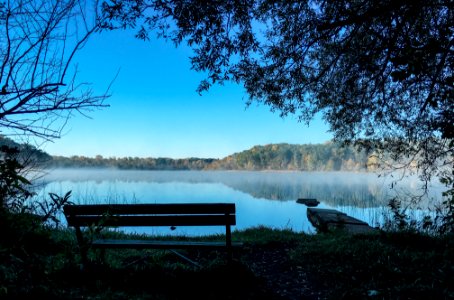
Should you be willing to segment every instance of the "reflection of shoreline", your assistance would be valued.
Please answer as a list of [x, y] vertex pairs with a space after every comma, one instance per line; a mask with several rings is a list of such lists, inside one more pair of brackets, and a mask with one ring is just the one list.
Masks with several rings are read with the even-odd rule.
[[237, 170], [203, 170], [199, 171], [185, 170], [170, 170], [157, 171], [153, 170], [130, 170], [108, 169], [98, 169], [78, 168], [80, 169], [60, 168], [62, 169], [47, 170], [43, 176], [49, 181], [79, 181], [94, 180], [100, 179], [104, 180], [113, 178], [120, 179], [122, 178], [135, 181], [144, 181], [155, 180], [160, 182], [165, 181], [174, 181], [175, 177], [181, 180], [199, 180], [204, 182], [211, 181], [216, 181], [226, 178], [222, 175], [227, 175], [231, 176], [236, 175], [248, 176], [247, 179], [251, 179], [264, 178], [259, 175], [272, 175], [276, 174], [293, 175], [301, 176], [308, 180], [313, 176], [317, 177], [329, 175], [336, 177], [344, 177], [348, 175], [352, 176], [364, 175], [370, 178], [376, 175], [372, 172], [334, 171], [325, 172], [321, 171], [304, 171], [282, 170], [261, 170], [257, 171]]
[[119, 170], [93, 169], [60, 169], [51, 172], [43, 178], [43, 183], [70, 181], [74, 183], [92, 181], [96, 183], [121, 181], [122, 182], [147, 182], [162, 183], [181, 182], [194, 184], [199, 183], [219, 183], [233, 189], [250, 195], [255, 198], [265, 199], [273, 201], [294, 201], [298, 198], [315, 198], [329, 205], [337, 206], [376, 207], [386, 206], [391, 196], [387, 194], [389, 190], [386, 180], [378, 178], [375, 174], [360, 172], [324, 172], [272, 171], [153, 171]]

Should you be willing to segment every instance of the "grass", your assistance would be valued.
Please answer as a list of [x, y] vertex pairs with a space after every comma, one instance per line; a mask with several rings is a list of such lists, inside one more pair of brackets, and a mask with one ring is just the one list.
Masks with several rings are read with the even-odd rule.
[[[90, 251], [90, 265], [82, 269], [74, 231], [65, 229], [54, 230], [44, 227], [28, 216], [4, 214], [0, 219], [0, 299], [34, 298], [57, 299], [281, 299], [293, 299], [303, 296], [307, 298], [346, 299], [358, 298], [379, 299], [445, 299], [454, 298], [454, 242], [452, 237], [437, 237], [407, 232], [382, 233], [371, 235], [347, 235], [340, 232], [310, 235], [284, 230], [275, 230], [263, 227], [253, 228], [233, 233], [233, 239], [244, 242], [244, 247], [234, 253], [235, 262], [227, 265], [224, 252], [206, 251], [182, 251], [181, 253], [198, 262], [203, 267], [196, 267], [170, 252], [154, 250], [139, 251], [129, 250], [108, 250], [103, 258], [97, 251]], [[212, 240], [220, 237], [205, 237]]]
[[303, 266], [310, 272], [316, 276], [320, 289], [327, 289], [332, 297], [350, 299], [371, 296], [381, 299], [442, 299], [454, 297], [454, 243], [452, 238], [431, 237], [414, 233], [396, 232], [398, 233], [385, 233], [374, 235], [363, 235], [349, 236], [341, 233], [306, 237], [306, 241], [295, 248], [292, 257], [294, 262]]

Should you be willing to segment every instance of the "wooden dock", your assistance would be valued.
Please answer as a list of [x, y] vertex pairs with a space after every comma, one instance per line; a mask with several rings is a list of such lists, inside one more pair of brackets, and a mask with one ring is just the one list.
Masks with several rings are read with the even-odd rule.
[[321, 232], [326, 232], [341, 229], [353, 234], [358, 233], [369, 233], [378, 231], [379, 230], [370, 226], [365, 222], [354, 218], [346, 214], [336, 210], [331, 209], [309, 208], [307, 210], [307, 215], [309, 220], [316, 229]]

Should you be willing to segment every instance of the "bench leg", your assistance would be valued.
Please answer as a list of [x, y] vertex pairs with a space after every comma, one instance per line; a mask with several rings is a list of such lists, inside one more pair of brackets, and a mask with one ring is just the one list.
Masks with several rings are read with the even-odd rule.
[[104, 264], [105, 263], [105, 259], [106, 253], [105, 255], [106, 251], [105, 248], [101, 248], [99, 252], [99, 260], [102, 261], [100, 262]]
[[232, 262], [232, 244], [231, 233], [231, 229], [230, 225], [227, 225], [226, 228], [226, 240], [227, 256], [227, 260], [229, 264]]
[[80, 227], [76, 227], [76, 235], [78, 242], [81, 255], [81, 258], [83, 266], [86, 267], [88, 262], [87, 251], [88, 250], [87, 247], [86, 243], [85, 243], [81, 232]]

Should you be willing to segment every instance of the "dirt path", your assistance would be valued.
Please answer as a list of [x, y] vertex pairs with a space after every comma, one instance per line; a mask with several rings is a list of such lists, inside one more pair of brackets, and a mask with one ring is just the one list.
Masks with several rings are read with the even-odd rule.
[[290, 261], [289, 256], [290, 248], [282, 245], [277, 245], [273, 247], [251, 247], [248, 252], [243, 258], [245, 265], [259, 277], [265, 280], [269, 289], [273, 291], [283, 299], [326, 299], [324, 293], [318, 290], [303, 266], [294, 265]]

